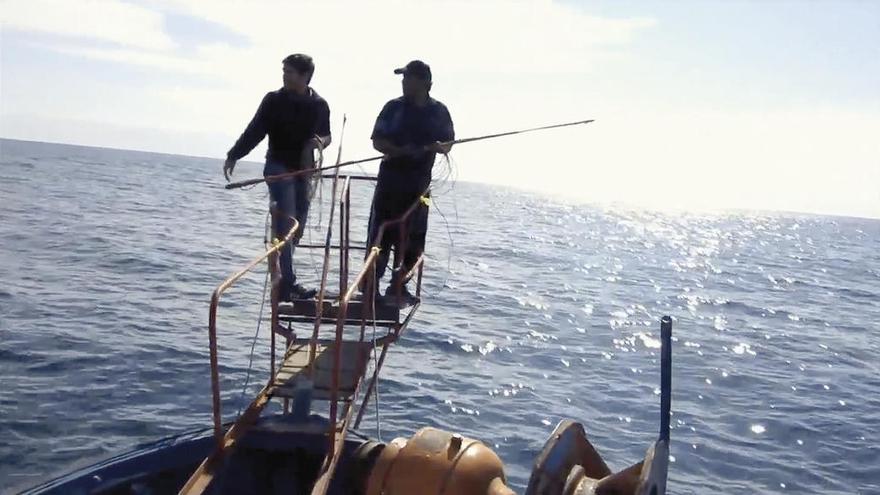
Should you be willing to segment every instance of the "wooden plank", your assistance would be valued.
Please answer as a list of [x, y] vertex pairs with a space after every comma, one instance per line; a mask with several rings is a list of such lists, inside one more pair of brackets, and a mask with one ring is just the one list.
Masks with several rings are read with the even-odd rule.
[[[340, 366], [343, 371], [357, 368], [358, 359], [371, 348], [371, 342], [355, 342], [347, 341], [342, 343], [341, 352], [341, 359]], [[309, 365], [309, 353], [307, 344], [308, 340], [303, 339], [303, 344], [292, 347], [292, 352], [287, 353], [282, 363], [281, 368], [303, 368]], [[313, 366], [317, 369], [325, 369], [329, 370], [333, 368], [333, 354], [334, 344], [329, 345], [317, 344]]]
[[[348, 374], [342, 374], [340, 378], [339, 387], [340, 396], [346, 395], [353, 391], [355, 385], [361, 379], [361, 375], [357, 372], [353, 372]], [[276, 382], [273, 386], [271, 392], [273, 396], [292, 397], [296, 389], [296, 377], [286, 382]], [[312, 377], [316, 378], [312, 387], [315, 392], [322, 391], [330, 391], [330, 379], [333, 373], [327, 372]]]
[[[273, 384], [277, 386], [286, 386], [288, 383], [293, 384], [299, 376], [309, 376], [314, 383], [320, 387], [330, 383], [330, 378], [334, 370], [323, 368], [300, 368], [298, 369], [285, 369], [278, 372], [273, 380]], [[341, 369], [340, 376], [343, 383], [350, 380], [346, 380], [347, 377], [353, 377], [362, 374], [361, 368], [351, 368], [349, 369]]]
[[[322, 400], [330, 400], [330, 391], [333, 375], [333, 353], [334, 345], [320, 345], [316, 347], [316, 357], [311, 367], [308, 366], [308, 347], [304, 344], [296, 346], [292, 346], [296, 351], [287, 356], [273, 379], [271, 392], [272, 396], [292, 398], [296, 395], [296, 386], [298, 378], [308, 373], [313, 383], [313, 399]], [[357, 386], [363, 378], [367, 361], [367, 356], [371, 348], [371, 342], [343, 342], [341, 349], [340, 376], [339, 385], [339, 397], [348, 400], [354, 393]]]

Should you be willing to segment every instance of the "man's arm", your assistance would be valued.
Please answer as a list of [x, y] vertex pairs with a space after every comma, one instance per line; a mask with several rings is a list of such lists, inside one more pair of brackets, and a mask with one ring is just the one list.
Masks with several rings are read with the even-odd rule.
[[316, 144], [320, 145], [323, 148], [328, 148], [332, 141], [332, 138], [330, 134], [326, 134], [328, 135], [321, 136], [319, 135], [314, 137]]
[[263, 99], [254, 116], [244, 131], [238, 139], [232, 148], [228, 151], [227, 156], [223, 169], [225, 178], [230, 181], [236, 162], [248, 154], [260, 143], [267, 133], [267, 115], [270, 95], [268, 93]]
[[315, 168], [318, 158], [315, 154], [316, 149], [322, 151], [330, 145], [331, 139], [329, 116], [329, 106], [325, 100], [319, 99], [317, 102], [317, 117], [313, 127], [314, 135], [305, 142], [300, 157], [300, 166], [305, 169], [310, 169]]
[[332, 142], [330, 123], [330, 113], [329, 104], [322, 98], [315, 135], [315, 144], [320, 146], [322, 148], [327, 148]]
[[377, 117], [371, 137], [374, 149], [387, 156], [398, 156], [408, 154], [412, 154], [418, 151], [413, 146], [398, 146], [393, 143], [392, 137], [396, 131], [394, 122], [398, 107], [393, 99], [384, 106]]
[[437, 142], [429, 146], [432, 152], [448, 154], [453, 144], [449, 143], [455, 139], [455, 135], [453, 122], [447, 108], [441, 104], [441, 124], [436, 131]]
[[403, 154], [405, 148], [395, 145], [387, 138], [376, 137], [372, 141], [374, 149], [385, 155], [398, 155]]
[[329, 135], [323, 136], [315, 135], [307, 142], [303, 149], [300, 159], [301, 166], [305, 168], [314, 168], [316, 164], [315, 150], [318, 149], [324, 150], [331, 143], [331, 136]]

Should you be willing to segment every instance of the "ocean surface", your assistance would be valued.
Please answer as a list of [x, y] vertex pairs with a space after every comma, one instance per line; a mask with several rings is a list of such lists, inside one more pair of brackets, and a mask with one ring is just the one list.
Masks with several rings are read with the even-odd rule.
[[[380, 385], [379, 434], [385, 442], [431, 424], [483, 440], [501, 455], [514, 488], [523, 491], [535, 457], [558, 421], [570, 417], [583, 422], [593, 442], [614, 470], [638, 461], [657, 436], [659, 420], [659, 318], [666, 313], [674, 317], [673, 422], [669, 494], [744, 493], [879, 494], [880, 483], [880, 220], [788, 214], [678, 214], [571, 204], [530, 193], [446, 180], [437, 183], [430, 230], [424, 304], [407, 334], [389, 353]], [[224, 191], [220, 161], [168, 155], [0, 140], [0, 491], [7, 492], [162, 437], [211, 425], [210, 386], [206, 325], [210, 292], [219, 282], [262, 250], [267, 198], [263, 185], [244, 191]], [[228, 295], [219, 316], [225, 414], [228, 420], [267, 377], [268, 335], [264, 326], [256, 341], [249, 389], [243, 398], [265, 275], [257, 271]], [[326, 186], [316, 198], [305, 240], [323, 240], [330, 190]], [[363, 241], [370, 189], [354, 189], [353, 240]], [[316, 280], [321, 254], [300, 249], [295, 257], [301, 280]], [[360, 431], [377, 436], [375, 408], [370, 409]], [[258, 176], [260, 165], [241, 163], [236, 178]]]

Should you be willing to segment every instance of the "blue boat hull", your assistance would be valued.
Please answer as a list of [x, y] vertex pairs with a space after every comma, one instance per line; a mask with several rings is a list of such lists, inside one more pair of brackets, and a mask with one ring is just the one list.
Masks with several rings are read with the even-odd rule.
[[[326, 452], [326, 437], [322, 429], [324, 420], [316, 417], [311, 418], [311, 428], [283, 428], [290, 425], [283, 415], [263, 417], [255, 428], [245, 436], [207, 493], [234, 494], [308, 493]], [[140, 446], [134, 450], [108, 459], [53, 479], [20, 493], [29, 495], [63, 494], [67, 495], [176, 494], [203, 460], [210, 454], [215, 445], [211, 430], [201, 429]], [[357, 489], [359, 471], [352, 461], [352, 454], [366, 439], [348, 439], [329, 493], [334, 494], [351, 493]]]

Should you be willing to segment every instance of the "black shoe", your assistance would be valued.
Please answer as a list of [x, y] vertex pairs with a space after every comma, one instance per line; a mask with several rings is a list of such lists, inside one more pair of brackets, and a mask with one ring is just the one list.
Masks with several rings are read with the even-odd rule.
[[419, 299], [408, 291], [406, 285], [401, 285], [399, 294], [396, 286], [392, 284], [387, 287], [384, 296], [385, 303], [396, 305], [401, 309], [414, 305]]
[[315, 297], [317, 293], [317, 289], [307, 289], [299, 284], [294, 284], [285, 291], [282, 291], [281, 298], [282, 301], [290, 301], [306, 299], [311, 299]]

